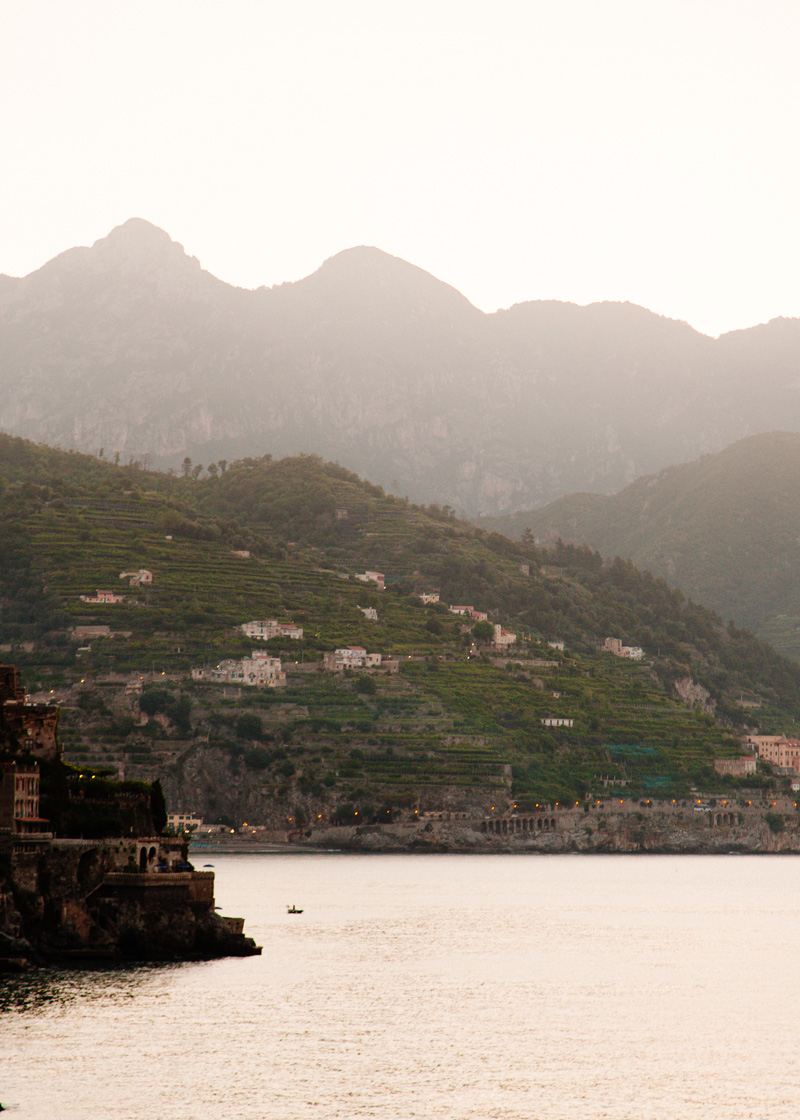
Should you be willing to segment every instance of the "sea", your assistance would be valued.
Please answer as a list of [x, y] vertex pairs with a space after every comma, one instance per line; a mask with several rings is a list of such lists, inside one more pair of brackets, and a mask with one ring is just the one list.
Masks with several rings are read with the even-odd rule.
[[82, 970], [44, 970], [0, 979], [0, 1101], [15, 1120], [473, 1120], [796, 1120], [800, 1113], [800, 858], [791, 856], [363, 855], [323, 853], [213, 855], [222, 912], [246, 917], [246, 929], [263, 947], [262, 957], [196, 963]]

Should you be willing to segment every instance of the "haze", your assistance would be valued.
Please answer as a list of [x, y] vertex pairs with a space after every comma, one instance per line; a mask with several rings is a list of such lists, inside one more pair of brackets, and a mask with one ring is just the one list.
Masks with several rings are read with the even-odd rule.
[[369, 3], [365, 0], [209, 3], [141, 0], [135, 5], [82, 0], [75, 6], [30, 0], [5, 5], [0, 50], [0, 79], [4, 111], [0, 271], [22, 276], [74, 244], [89, 244], [134, 214], [164, 227], [215, 275], [241, 286], [271, 285], [306, 275], [331, 255], [351, 245], [374, 244], [441, 277], [486, 311], [527, 299], [629, 300], [713, 334], [800, 311], [796, 266], [800, 241], [795, 193], [798, 159], [794, 136], [800, 82], [794, 52], [798, 28], [797, 6], [783, 2], [668, 3], [580, 0], [562, 3]]

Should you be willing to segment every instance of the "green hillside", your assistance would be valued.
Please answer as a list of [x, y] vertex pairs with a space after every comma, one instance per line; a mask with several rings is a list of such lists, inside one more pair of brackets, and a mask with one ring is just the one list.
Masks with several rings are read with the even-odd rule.
[[[609, 777], [646, 796], [684, 796], [693, 784], [722, 788], [712, 769], [713, 757], [738, 753], [734, 730], [755, 718], [739, 701], [757, 695], [757, 720], [763, 729], [800, 729], [800, 667], [627, 562], [604, 564], [595, 552], [563, 546], [547, 551], [474, 528], [443, 509], [414, 506], [314, 457], [215, 464], [211, 475], [186, 463], [185, 477], [169, 476], [0, 437], [0, 656], [21, 666], [29, 690], [52, 691], [62, 704], [62, 735], [68, 757], [142, 778], [159, 776], [213, 814], [295, 818], [323, 812], [390, 814], [404, 805], [485, 805], [497, 798], [565, 800], [595, 792]], [[190, 668], [248, 654], [257, 643], [243, 637], [238, 624], [257, 618], [292, 620], [305, 629], [303, 641], [275, 637], [266, 646], [283, 658], [287, 685], [278, 689], [231, 689], [189, 679]], [[323, 652], [354, 643], [401, 661], [397, 675], [323, 674]], [[499, 654], [444, 603], [469, 603], [518, 635], [512, 650]], [[645, 648], [640, 664], [599, 652], [607, 635]], [[99, 605], [80, 599], [100, 588], [125, 594], [125, 602]], [[121, 571], [152, 570], [153, 585], [130, 589]], [[386, 591], [354, 578], [367, 568], [385, 572]], [[695, 708], [680, 703], [675, 681], [695, 688]], [[424, 607], [418, 592], [438, 590], [443, 602]], [[86, 626], [108, 626], [114, 637], [87, 636]], [[369, 621], [358, 607], [375, 607], [379, 620]], [[553, 719], [571, 720], [569, 726], [546, 726]]]
[[553, 544], [559, 538], [596, 548], [605, 556], [620, 555], [668, 580], [693, 599], [750, 628], [791, 657], [800, 657], [800, 435], [786, 432], [774, 432], [745, 439], [720, 452], [639, 480], [612, 497], [584, 494], [568, 496], [543, 509], [490, 522], [492, 526], [520, 539], [528, 528], [541, 542]]

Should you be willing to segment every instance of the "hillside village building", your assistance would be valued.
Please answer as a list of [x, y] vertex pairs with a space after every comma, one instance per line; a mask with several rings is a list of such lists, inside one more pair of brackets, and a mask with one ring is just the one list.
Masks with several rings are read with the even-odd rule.
[[356, 579], [363, 582], [375, 582], [377, 585], [377, 589], [381, 591], [385, 589], [385, 577], [382, 572], [368, 570], [363, 573], [357, 573], [355, 576]]
[[203, 819], [198, 817], [192, 813], [168, 813], [167, 818], [167, 827], [179, 831], [193, 831], [199, 829], [203, 824]]
[[439, 592], [432, 592], [430, 593], [421, 593], [419, 597], [424, 605], [439, 604]]
[[516, 633], [506, 630], [498, 624], [494, 624], [493, 644], [496, 650], [501, 651], [505, 650], [517, 641], [517, 637]]
[[123, 579], [127, 578], [131, 587], [136, 587], [152, 585], [153, 581], [153, 574], [148, 570], [142, 568], [135, 572], [121, 572], [119, 578]]
[[95, 596], [80, 595], [80, 599], [87, 603], [102, 604], [122, 603], [126, 597], [109, 590], [104, 590], [98, 589]]
[[716, 759], [714, 763], [715, 771], [721, 775], [739, 777], [756, 773], [757, 767], [757, 762], [754, 756], [747, 755], [735, 758]]
[[378, 621], [378, 617], [377, 610], [372, 607], [364, 607], [358, 606], [357, 610], [358, 609], [363, 613], [368, 620]]
[[381, 653], [368, 653], [364, 647], [356, 646], [350, 646], [323, 653], [323, 670], [331, 672], [341, 672], [346, 670], [382, 669], [389, 672], [397, 672], [399, 668], [399, 663], [395, 658], [384, 659]]
[[640, 647], [627, 646], [623, 645], [621, 639], [607, 636], [601, 649], [605, 652], [610, 652], [616, 656], [629, 659], [635, 661], [641, 661], [644, 657], [644, 650]]
[[40, 778], [38, 764], [12, 761], [3, 764], [0, 770], [0, 833], [8, 832], [14, 835], [43, 835], [49, 822], [39, 816], [40, 793], [39, 788]]
[[285, 685], [286, 677], [279, 658], [272, 657], [263, 651], [252, 651], [251, 657], [239, 660], [227, 659], [212, 668], [194, 668], [191, 672], [192, 680], [223, 684], [232, 683], [253, 687], [262, 687], [273, 688]]
[[268, 640], [275, 637], [282, 637], [300, 641], [303, 637], [303, 628], [297, 626], [292, 622], [281, 623], [274, 619], [267, 620], [256, 620], [242, 624], [240, 628], [246, 636], [261, 640]]
[[759, 759], [765, 761], [778, 768], [783, 769], [795, 774], [800, 774], [800, 739], [789, 739], [783, 736], [752, 736], [747, 739], [757, 750]]

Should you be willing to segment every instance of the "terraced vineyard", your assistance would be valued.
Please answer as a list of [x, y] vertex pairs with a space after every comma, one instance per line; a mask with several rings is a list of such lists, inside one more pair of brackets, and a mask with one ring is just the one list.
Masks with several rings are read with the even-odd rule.
[[[756, 640], [627, 564], [564, 545], [547, 553], [461, 523], [446, 510], [417, 508], [315, 458], [246, 460], [209, 479], [176, 478], [125, 468], [0, 437], [0, 634], [6, 657], [21, 666], [29, 688], [63, 701], [62, 732], [67, 754], [77, 762], [113, 768], [133, 777], [159, 776], [196, 803], [182, 805], [235, 819], [246, 803], [251, 816], [286, 820], [365, 804], [390, 815], [398, 805], [484, 807], [502, 801], [566, 800], [600, 791], [606, 782], [625, 782], [628, 793], [663, 796], [720, 785], [712, 760], [740, 751], [735, 732], [755, 717], [737, 704], [741, 694], [758, 697], [761, 730], [800, 731], [800, 670]], [[285, 688], [261, 691], [191, 682], [189, 668], [249, 653], [255, 644], [237, 629], [245, 621], [275, 617], [304, 627], [303, 641], [275, 638], [266, 647], [281, 658], [288, 677]], [[343, 645], [359, 645], [400, 660], [399, 675], [323, 674], [322, 654]], [[502, 655], [442, 604], [423, 606], [418, 593], [436, 589], [447, 603], [470, 603], [518, 635], [511, 652]], [[644, 647], [647, 659], [639, 665], [598, 651], [608, 634]], [[99, 588], [121, 592], [126, 602], [94, 605], [80, 599]], [[144, 568], [153, 573], [153, 586], [131, 588], [119, 575]], [[367, 568], [385, 573], [387, 590], [354, 579]], [[676, 680], [700, 698], [693, 709], [678, 702]], [[98, 637], [75, 628], [106, 625], [116, 636]], [[375, 607], [379, 621], [369, 621], [358, 607]]]

